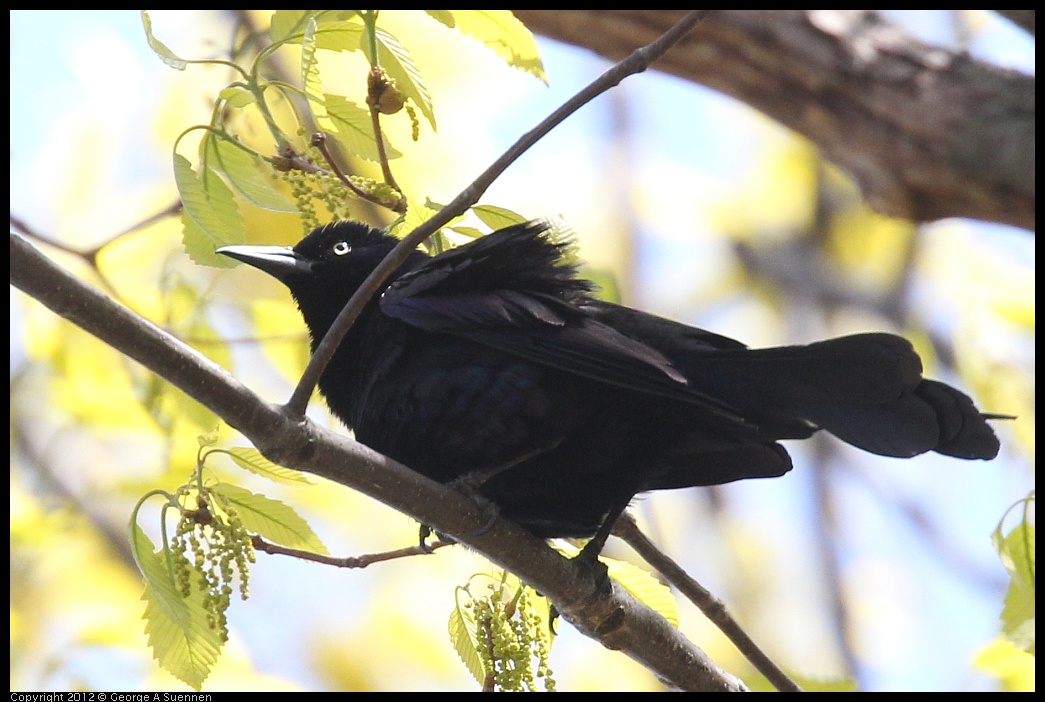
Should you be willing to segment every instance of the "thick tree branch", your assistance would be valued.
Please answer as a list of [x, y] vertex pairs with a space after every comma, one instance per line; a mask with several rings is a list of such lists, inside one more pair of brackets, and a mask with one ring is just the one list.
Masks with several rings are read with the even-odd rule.
[[616, 586], [599, 590], [594, 570], [564, 557], [511, 522], [498, 518], [488, 529], [489, 515], [467, 497], [425, 477], [341, 435], [314, 425], [308, 420], [292, 420], [278, 407], [265, 403], [224, 370], [198, 352], [58, 267], [20, 236], [10, 234], [11, 283], [55, 312], [185, 391], [247, 437], [267, 457], [291, 468], [319, 475], [365, 493], [463, 542], [495, 563], [512, 571], [550, 599], [564, 618], [608, 648], [624, 651], [667, 683], [684, 690], [723, 691], [744, 690], [743, 683], [721, 669], [666, 621]]
[[1036, 10], [997, 10], [997, 12], [1025, 30], [1032, 35], [1035, 35], [1035, 26]]
[[[654, 66], [659, 69], [708, 86], [747, 103], [816, 143], [830, 160], [853, 176], [874, 208], [882, 212], [919, 221], [959, 216], [1035, 228], [1035, 83], [1033, 77], [977, 61], [966, 54], [927, 45], [870, 12], [853, 10], [757, 11], [716, 11]], [[590, 49], [614, 61], [664, 31], [684, 12], [677, 10], [514, 10], [518, 17], [534, 32]]]

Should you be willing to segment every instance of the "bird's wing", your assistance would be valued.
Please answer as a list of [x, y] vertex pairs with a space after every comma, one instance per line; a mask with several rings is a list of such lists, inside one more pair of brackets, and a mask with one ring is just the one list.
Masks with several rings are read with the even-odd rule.
[[526, 289], [483, 289], [474, 293], [460, 292], [460, 283], [452, 285], [450, 293], [439, 293], [446, 275], [445, 267], [431, 274], [440, 279], [431, 285], [421, 284], [425, 270], [413, 271], [405, 285], [396, 280], [380, 298], [380, 310], [389, 316], [419, 329], [455, 335], [563, 371], [638, 392], [677, 400], [701, 407], [712, 422], [717, 419], [724, 429], [747, 432], [758, 431], [733, 408], [712, 396], [695, 389], [665, 354], [590, 317], [576, 306], [553, 296]]

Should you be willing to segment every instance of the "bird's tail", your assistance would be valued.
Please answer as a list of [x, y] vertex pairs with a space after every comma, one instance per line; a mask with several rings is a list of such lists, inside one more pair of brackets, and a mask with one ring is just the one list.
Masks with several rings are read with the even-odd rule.
[[759, 349], [729, 349], [674, 357], [694, 387], [726, 399], [748, 416], [762, 419], [767, 427], [784, 426], [797, 417], [863, 450], [886, 456], [908, 457], [931, 450], [964, 459], [992, 459], [999, 453], [999, 441], [985, 419], [1002, 417], [982, 414], [967, 395], [943, 383], [922, 378], [922, 363], [909, 341], [891, 334], [871, 333], [838, 338], [806, 345]]

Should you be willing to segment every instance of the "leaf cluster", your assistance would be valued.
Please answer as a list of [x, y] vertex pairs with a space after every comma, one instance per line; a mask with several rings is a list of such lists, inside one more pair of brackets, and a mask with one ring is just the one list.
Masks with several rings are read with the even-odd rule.
[[[397, 185], [389, 162], [403, 156], [381, 129], [381, 120], [403, 111], [411, 122], [414, 139], [419, 139], [419, 112], [433, 131], [437, 126], [433, 102], [419, 66], [397, 37], [379, 24], [380, 11], [274, 11], [266, 37], [254, 37], [232, 52], [233, 60], [188, 60], [177, 55], [154, 35], [148, 13], [141, 15], [150, 46], [166, 64], [181, 71], [194, 64], [228, 66], [236, 77], [215, 97], [210, 123], [187, 128], [176, 141], [173, 158], [176, 183], [184, 206], [183, 219], [185, 252], [197, 263], [224, 268], [235, 263], [212, 252], [220, 246], [244, 243], [247, 229], [241, 206], [281, 213], [299, 213], [306, 232], [322, 222], [314, 201], [318, 201], [334, 219], [349, 218], [355, 209], [349, 203], [362, 201], [394, 211], [401, 222], [427, 219], [424, 208], [410, 207], [410, 198]], [[533, 36], [506, 10], [448, 10], [424, 12], [442, 25], [478, 40], [510, 65], [545, 80]], [[351, 95], [326, 89], [320, 70], [339, 53], [361, 52], [370, 67]], [[251, 145], [237, 129], [249, 117], [260, 118], [271, 140], [271, 149]], [[357, 158], [379, 164], [382, 178], [345, 174], [339, 162]], [[298, 81], [281, 78], [277, 59], [286, 48], [298, 49]], [[202, 130], [196, 166], [177, 149], [184, 136]]]

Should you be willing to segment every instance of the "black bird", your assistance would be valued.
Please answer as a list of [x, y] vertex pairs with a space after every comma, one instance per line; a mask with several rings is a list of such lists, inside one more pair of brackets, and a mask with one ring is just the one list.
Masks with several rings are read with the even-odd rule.
[[[738, 479], [780, 476], [792, 468], [790, 457], [777, 440], [807, 438], [820, 428], [859, 448], [884, 456], [909, 457], [931, 451], [965, 459], [992, 459], [1000, 449], [996, 436], [970, 398], [953, 387], [923, 378], [921, 360], [906, 339], [886, 333], [860, 334], [804, 345], [751, 350], [733, 339], [596, 299], [545, 224], [533, 222], [506, 228], [434, 257], [415, 251], [367, 306], [334, 355], [318, 384], [332, 411], [366, 445], [441, 483], [463, 481], [510, 519], [541, 537], [594, 537], [585, 553], [597, 556], [616, 519], [635, 495], [644, 491], [724, 484]], [[355, 222], [338, 222], [315, 230], [294, 247], [226, 246], [217, 251], [277, 277], [290, 289], [310, 332], [313, 352], [350, 296], [399, 240], [383, 232]]]

